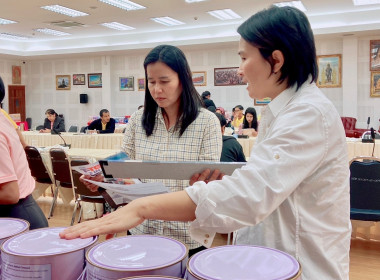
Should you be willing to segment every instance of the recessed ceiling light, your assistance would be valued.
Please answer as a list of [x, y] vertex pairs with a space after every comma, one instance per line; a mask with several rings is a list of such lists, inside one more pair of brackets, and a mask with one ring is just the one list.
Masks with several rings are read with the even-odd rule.
[[69, 33], [63, 32], [52, 29], [46, 28], [37, 28], [39, 29], [34, 29], [35, 31], [43, 33], [49, 35], [59, 36], [63, 36], [72, 35]]
[[9, 20], [0, 18], [0, 24], [9, 24], [18, 23], [15, 21]]
[[150, 18], [154, 21], [161, 24], [168, 26], [172, 26], [186, 24], [182, 22], [174, 19], [170, 17], [158, 17], [156, 18]]
[[132, 30], [136, 28], [129, 26], [116, 22], [109, 22], [107, 23], [101, 23], [100, 25], [113, 29], [120, 30]]
[[275, 3], [273, 4], [279, 7], [283, 7], [287, 6], [296, 8], [304, 12], [306, 12], [307, 11], [302, 2], [303, 1], [285, 1], [287, 2], [283, 2]]
[[199, 2], [206, 1], [208, 0], [185, 0], [185, 2], [190, 3]]
[[0, 38], [8, 39], [13, 40], [25, 40], [29, 39], [29, 37], [20, 35], [13, 34], [7, 33], [0, 33]]
[[61, 14], [63, 14], [71, 17], [86, 16], [89, 14], [72, 9], [63, 6], [57, 5], [51, 5], [49, 6], [42, 6], [41, 8], [54, 12]]
[[353, 0], [353, 4], [357, 6], [360, 5], [365, 5], [380, 4], [380, 0]]
[[219, 10], [209, 11], [208, 13], [213, 16], [221, 20], [227, 20], [238, 19], [242, 17], [240, 16], [230, 9], [222, 9], [224, 10]]
[[128, 0], [97, 0], [99, 1], [116, 7], [121, 9], [129, 11], [129, 10], [133, 10], [146, 9], [146, 7], [133, 2]]

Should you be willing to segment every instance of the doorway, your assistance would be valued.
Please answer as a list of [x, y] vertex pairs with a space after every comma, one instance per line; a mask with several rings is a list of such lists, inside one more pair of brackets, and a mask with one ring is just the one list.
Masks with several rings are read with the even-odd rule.
[[25, 122], [26, 118], [25, 99], [25, 86], [13, 85], [9, 85], [8, 88], [9, 112], [7, 113], [12, 114], [19, 113], [21, 116], [21, 121]]

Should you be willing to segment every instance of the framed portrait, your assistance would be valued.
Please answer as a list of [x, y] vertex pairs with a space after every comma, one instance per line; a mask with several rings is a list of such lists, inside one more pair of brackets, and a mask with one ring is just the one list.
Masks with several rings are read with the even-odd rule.
[[317, 86], [321, 88], [330, 88], [341, 87], [341, 79], [342, 81], [341, 72], [341, 54], [336, 54], [332, 55], [325, 55], [317, 56], [318, 72], [319, 70], [318, 77]]
[[133, 91], [134, 89], [134, 77], [119, 77], [119, 90], [122, 91]]
[[73, 85], [85, 85], [85, 74], [73, 74]]
[[380, 71], [380, 40], [371, 40], [370, 43], [370, 71]]
[[192, 72], [192, 78], [194, 86], [206, 86], [207, 84], [207, 72], [205, 71], [200, 71], [196, 72]]
[[254, 105], [257, 106], [261, 106], [269, 104], [271, 102], [271, 98], [267, 97], [268, 98], [258, 99], [254, 99]]
[[56, 90], [70, 90], [71, 88], [71, 84], [70, 75], [56, 75]]
[[371, 73], [371, 92], [370, 96], [373, 97], [380, 97], [380, 71], [374, 71], [372, 72]]
[[21, 84], [21, 66], [12, 66], [12, 84]]
[[243, 83], [242, 79], [238, 74], [238, 67], [231, 67], [229, 68], [215, 68], [214, 71], [214, 85], [217, 86], [226, 86], [241, 85], [245, 85], [247, 84]]
[[102, 73], [91, 73], [93, 74], [88, 74], [88, 88], [102, 88]]
[[145, 78], [138, 78], [138, 84], [137, 82], [138, 87], [138, 91], [145, 91]]

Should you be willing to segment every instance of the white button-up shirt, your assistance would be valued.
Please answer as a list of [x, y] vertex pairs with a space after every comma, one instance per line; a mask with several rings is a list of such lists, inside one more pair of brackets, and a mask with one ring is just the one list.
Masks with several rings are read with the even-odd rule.
[[213, 181], [206, 185], [201, 181], [185, 190], [197, 205], [196, 219], [190, 226], [191, 237], [209, 247], [216, 232], [225, 233], [240, 229], [237, 233], [235, 241], [238, 244], [254, 244], [278, 249], [295, 256], [302, 266], [302, 279], [348, 279], [350, 238], [351, 226], [350, 222], [349, 173], [345, 136], [341, 120], [333, 105], [314, 84], [306, 83], [296, 92], [294, 87], [286, 90], [274, 99], [265, 109], [260, 123], [258, 139], [252, 151], [247, 165], [219, 181]]

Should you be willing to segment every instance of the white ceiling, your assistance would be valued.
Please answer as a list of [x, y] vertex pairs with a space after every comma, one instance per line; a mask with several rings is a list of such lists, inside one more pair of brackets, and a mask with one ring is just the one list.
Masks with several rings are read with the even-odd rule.
[[[30, 58], [37, 56], [48, 55], [100, 52], [150, 48], [162, 43], [166, 43], [185, 46], [209, 43], [236, 42], [239, 37], [236, 32], [237, 27], [252, 14], [278, 1], [268, 0], [209, 0], [197, 3], [187, 3], [183, 0], [135, 0], [135, 2], [146, 7], [146, 9], [127, 12], [96, 0], [0, 0], [0, 17], [19, 22], [15, 24], [0, 25], [0, 33], [8, 33], [31, 37], [27, 40], [19, 41], [0, 39], [0, 54]], [[380, 5], [354, 6], [351, 0], [302, 0], [315, 35], [338, 34], [347, 35], [348, 33], [356, 35], [362, 32], [373, 35], [380, 35]], [[55, 4], [60, 5], [88, 13], [88, 16], [74, 18], [54, 13], [40, 8], [42, 6]], [[230, 8], [240, 15], [243, 19], [228, 21], [221, 21], [206, 13], [212, 10]], [[170, 28], [154, 22], [151, 17], [170, 16], [187, 24]], [[110, 22], [115, 21], [137, 28], [129, 31], [119, 31], [102, 27], [99, 23]], [[33, 30], [37, 28], [48, 28], [70, 33], [70, 36], [59, 37], [43, 34]], [[53, 21], [74, 21], [84, 25], [80, 27], [63, 28], [52, 25]]]

